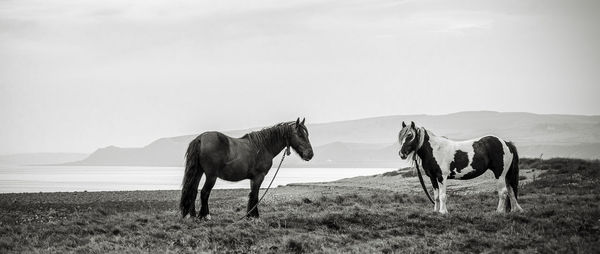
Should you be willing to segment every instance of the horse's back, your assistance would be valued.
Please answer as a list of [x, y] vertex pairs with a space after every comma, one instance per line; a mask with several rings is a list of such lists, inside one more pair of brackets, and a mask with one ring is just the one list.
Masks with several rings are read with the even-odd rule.
[[220, 132], [214, 131], [201, 133], [198, 137], [200, 149], [200, 162], [204, 170], [207, 175], [213, 175], [225, 180], [234, 181], [238, 181], [246, 178], [249, 169], [253, 163], [254, 160], [248, 141], [242, 138], [236, 138], [230, 137]]
[[209, 131], [201, 134], [195, 139], [196, 143], [199, 147], [198, 151], [201, 159], [204, 163], [209, 162], [216, 163], [224, 161], [225, 157], [228, 153], [229, 141], [228, 136], [222, 133], [215, 131]]
[[201, 142], [203, 146], [204, 147], [208, 148], [209, 147], [216, 147], [223, 146], [227, 145], [228, 141], [226, 135], [220, 132], [214, 131], [208, 131], [201, 134], [197, 137]]

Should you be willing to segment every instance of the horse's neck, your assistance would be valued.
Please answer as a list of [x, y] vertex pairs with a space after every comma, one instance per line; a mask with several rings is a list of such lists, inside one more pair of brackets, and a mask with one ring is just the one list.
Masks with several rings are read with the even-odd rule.
[[288, 145], [285, 136], [280, 136], [284, 133], [280, 132], [274, 131], [264, 139], [261, 145], [260, 149], [269, 152], [272, 156], [276, 156], [278, 154]]
[[432, 152], [432, 151], [437, 149], [442, 146], [449, 145], [446, 143], [450, 142], [450, 141], [442, 137], [437, 136], [431, 132], [424, 129], [423, 134], [425, 137], [422, 145], [417, 152], [417, 154], [421, 160], [429, 160], [435, 157], [434, 156]]
[[281, 139], [282, 140], [277, 140], [273, 142], [270, 142], [269, 145], [267, 145], [266, 149], [274, 156], [275, 156], [281, 152], [287, 145], [287, 144], [288, 143]]
[[438, 136], [430, 132], [428, 132], [429, 138], [431, 140], [429, 140], [432, 147], [439, 147], [451, 145], [452, 141], [444, 137]]

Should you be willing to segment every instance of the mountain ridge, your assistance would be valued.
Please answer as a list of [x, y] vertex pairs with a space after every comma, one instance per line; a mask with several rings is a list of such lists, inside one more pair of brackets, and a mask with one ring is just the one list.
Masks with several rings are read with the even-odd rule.
[[78, 160], [83, 160], [91, 154], [81, 153], [55, 152], [46, 152], [44, 153], [21, 153], [0, 155], [0, 164], [5, 165], [46, 165], [67, 163]]
[[[590, 159], [599, 158], [600, 152], [600, 116], [565, 115], [559, 114], [538, 114], [519, 112], [469, 111], [442, 115], [403, 115], [383, 116], [325, 123], [307, 124], [311, 141], [315, 150], [315, 157], [312, 162], [305, 163], [292, 156], [289, 160], [296, 166], [327, 166], [335, 167], [341, 165], [393, 165], [398, 163], [396, 137], [402, 121], [413, 121], [435, 133], [456, 140], [462, 140], [492, 134], [516, 143], [523, 156], [537, 157], [541, 154], [551, 157], [576, 157]], [[188, 143], [199, 134], [160, 138], [143, 147], [131, 148], [123, 148], [112, 146], [98, 149], [85, 159], [67, 164], [82, 165], [130, 165], [179, 166], [183, 165], [183, 156]], [[233, 137], [239, 137], [248, 132], [262, 129], [264, 126], [245, 129], [222, 132]]]

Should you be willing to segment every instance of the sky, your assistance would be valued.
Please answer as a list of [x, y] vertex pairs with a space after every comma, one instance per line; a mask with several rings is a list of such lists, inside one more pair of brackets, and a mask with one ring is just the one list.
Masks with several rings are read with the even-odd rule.
[[231, 1], [125, 0], [0, 0], [0, 154], [39, 152], [89, 152], [111, 145], [126, 147], [143, 146], [160, 137], [194, 134], [209, 130], [228, 130], [270, 125], [304, 116], [310, 124], [388, 115], [421, 114], [444, 114], [470, 110], [600, 115], [600, 67], [600, 1], [561, 1], [537, 0], [499, 1], [476, 0], [472, 1], [306, 0]]

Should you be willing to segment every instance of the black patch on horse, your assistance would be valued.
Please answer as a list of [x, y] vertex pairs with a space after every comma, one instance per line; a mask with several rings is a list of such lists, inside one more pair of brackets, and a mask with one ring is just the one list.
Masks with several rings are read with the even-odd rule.
[[495, 137], [491, 136], [486, 136], [477, 141], [473, 143], [474, 154], [473, 159], [471, 166], [474, 170], [464, 175], [461, 179], [465, 180], [474, 178], [484, 173], [488, 169], [492, 170], [497, 180], [500, 177], [504, 168], [504, 152], [501, 140]]
[[442, 173], [439, 165], [433, 155], [433, 150], [429, 142], [429, 136], [426, 131], [423, 131], [424, 136], [424, 140], [423, 144], [419, 150], [418, 149], [417, 154], [421, 159], [423, 168], [427, 176], [429, 176], [433, 185], [434, 189], [439, 189], [438, 182], [442, 183], [443, 181]]
[[467, 167], [469, 162], [468, 158], [468, 154], [466, 152], [459, 150], [457, 150], [454, 155], [454, 159], [450, 164], [450, 174], [447, 179], [454, 179], [456, 174], [456, 172], [461, 173], [461, 170]]

